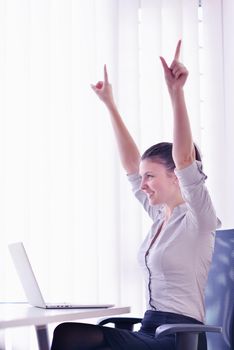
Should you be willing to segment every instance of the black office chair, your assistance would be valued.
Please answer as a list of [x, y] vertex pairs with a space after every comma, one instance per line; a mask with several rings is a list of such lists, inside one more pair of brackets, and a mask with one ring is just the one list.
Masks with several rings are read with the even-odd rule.
[[[205, 303], [206, 303], [206, 321], [207, 325], [188, 324], [171, 324], [163, 325], [157, 328], [155, 335], [158, 338], [168, 334], [176, 334], [176, 346], [177, 350], [197, 350], [198, 338], [199, 333], [207, 332], [208, 350], [234, 350], [234, 228], [227, 230], [217, 230], [216, 234], [215, 249], [211, 267], [208, 278]], [[100, 320], [98, 324], [103, 325], [111, 323], [117, 328], [133, 330], [134, 325], [141, 322], [141, 318], [121, 317], [113, 317]], [[207, 326], [210, 324], [215, 326]]]

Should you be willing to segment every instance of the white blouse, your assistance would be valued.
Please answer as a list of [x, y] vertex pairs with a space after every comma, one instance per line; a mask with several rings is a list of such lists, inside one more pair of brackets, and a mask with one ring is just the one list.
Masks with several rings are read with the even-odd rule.
[[164, 219], [164, 206], [150, 206], [147, 195], [140, 188], [141, 178], [139, 174], [128, 175], [129, 181], [131, 182], [133, 191], [136, 197], [141, 203], [154, 222], [150, 230], [140, 248], [138, 256], [139, 263], [143, 270], [145, 282], [147, 309], [177, 313], [192, 317], [204, 323], [205, 312], [204, 307], [204, 292], [214, 247], [215, 232], [216, 228], [220, 226], [220, 221], [218, 220], [207, 189], [205, 185], [206, 175], [201, 171], [201, 162], [195, 161], [189, 166], [181, 170], [174, 170], [179, 181], [180, 187], [185, 203], [179, 205], [175, 207], [169, 220], [166, 226], [160, 233], [150, 248], [150, 244]]

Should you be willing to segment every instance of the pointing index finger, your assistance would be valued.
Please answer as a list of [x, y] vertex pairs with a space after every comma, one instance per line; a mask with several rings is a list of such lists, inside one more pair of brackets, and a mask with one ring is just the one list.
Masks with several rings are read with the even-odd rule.
[[180, 52], [181, 44], [181, 40], [179, 40], [176, 48], [174, 59], [178, 61], [179, 60]]
[[104, 68], [104, 82], [108, 83], [109, 82], [108, 79], [108, 75], [106, 65], [105, 63]]

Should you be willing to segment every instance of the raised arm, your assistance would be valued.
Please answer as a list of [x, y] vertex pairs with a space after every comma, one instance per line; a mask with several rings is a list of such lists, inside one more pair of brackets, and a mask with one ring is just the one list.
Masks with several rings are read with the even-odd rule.
[[183, 87], [187, 79], [188, 75], [188, 71], [181, 62], [179, 62], [180, 51], [181, 45], [181, 41], [179, 41], [176, 50], [174, 58], [169, 68], [164, 58], [160, 57], [164, 71], [165, 78], [167, 85], [172, 104], [174, 118], [173, 139], [173, 158], [177, 169], [182, 169], [186, 167], [192, 163], [195, 159], [195, 151], [190, 125], [189, 119], [185, 102]]
[[140, 160], [140, 154], [138, 149], [133, 139], [127, 129], [119, 113], [113, 97], [112, 88], [111, 84], [109, 83], [107, 69], [105, 64], [104, 69], [104, 81], [100, 81], [95, 85], [91, 85], [92, 88], [97, 95], [104, 103], [108, 110], [110, 114], [111, 121], [116, 139], [120, 157], [121, 162], [123, 167], [128, 174], [132, 174], [138, 172]]

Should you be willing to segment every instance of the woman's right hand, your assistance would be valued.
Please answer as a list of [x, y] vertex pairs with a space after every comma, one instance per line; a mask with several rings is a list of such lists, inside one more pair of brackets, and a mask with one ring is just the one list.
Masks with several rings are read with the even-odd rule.
[[107, 69], [105, 64], [104, 66], [104, 81], [98, 81], [95, 85], [91, 84], [91, 87], [100, 99], [105, 103], [107, 107], [113, 105], [114, 105], [114, 100], [113, 96], [112, 87], [110, 83], [109, 84]]

